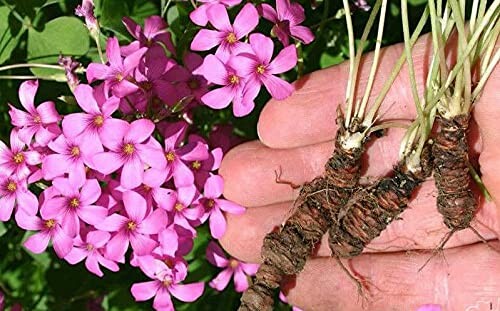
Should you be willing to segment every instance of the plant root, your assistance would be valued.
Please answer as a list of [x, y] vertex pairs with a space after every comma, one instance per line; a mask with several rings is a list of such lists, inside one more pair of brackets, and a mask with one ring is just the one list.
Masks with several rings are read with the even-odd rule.
[[325, 174], [304, 185], [301, 190], [295, 203], [293, 212], [280, 229], [270, 233], [265, 237], [261, 253], [262, 263], [256, 275], [255, 281], [243, 295], [241, 301], [240, 311], [271, 311], [273, 307], [274, 290], [279, 287], [281, 282], [285, 276], [297, 274], [301, 271], [315, 246], [321, 239], [331, 225], [330, 215], [336, 214], [333, 210], [338, 210], [350, 197], [358, 182], [360, 174], [360, 159], [363, 152], [363, 147], [346, 150], [342, 148], [341, 140], [346, 131], [342, 126], [343, 124], [342, 116], [336, 120], [339, 127], [336, 139], [336, 147], [334, 153], [325, 166]]
[[469, 115], [459, 115], [449, 119], [439, 117], [437, 121], [441, 129], [437, 135], [432, 150], [434, 161], [434, 173], [436, 186], [438, 190], [437, 202], [438, 210], [443, 216], [444, 222], [447, 227], [453, 231], [457, 231], [465, 229], [469, 227], [477, 208], [477, 202], [470, 187], [471, 179], [469, 174], [468, 161], [468, 153], [467, 132], [469, 120]]
[[332, 251], [332, 255], [341, 258], [349, 258], [359, 255], [363, 250], [365, 246], [375, 238], [394, 220], [407, 208], [409, 199], [412, 193], [431, 173], [430, 156], [430, 148], [426, 147], [423, 151], [421, 159], [421, 168], [415, 172], [409, 171], [403, 159], [394, 169], [394, 176], [390, 178], [382, 178], [375, 184], [366, 188], [358, 190], [346, 204], [338, 214], [331, 217], [337, 220], [329, 230], [329, 244]]

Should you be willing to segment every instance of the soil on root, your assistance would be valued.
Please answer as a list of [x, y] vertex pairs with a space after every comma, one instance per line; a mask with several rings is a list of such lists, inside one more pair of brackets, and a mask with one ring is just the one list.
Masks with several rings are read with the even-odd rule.
[[430, 152], [429, 148], [425, 148], [421, 160], [421, 169], [414, 173], [409, 171], [403, 159], [394, 169], [394, 176], [389, 178], [383, 178], [371, 186], [357, 190], [350, 199], [338, 213], [330, 217], [335, 220], [329, 230], [329, 245], [334, 257], [349, 258], [359, 255], [367, 244], [375, 238], [394, 220], [407, 208], [409, 200], [413, 192], [431, 173]]
[[[274, 290], [279, 287], [284, 276], [298, 274], [303, 268], [307, 259], [316, 245], [331, 225], [330, 216], [342, 206], [352, 194], [358, 182], [360, 174], [360, 159], [363, 152], [363, 147], [346, 150], [342, 148], [341, 140], [346, 130], [341, 127], [337, 133], [335, 151], [325, 166], [325, 174], [309, 183], [303, 186], [295, 203], [293, 213], [286, 221], [282, 227], [270, 233], [265, 238], [261, 252], [262, 263], [250, 288], [243, 294], [239, 311], [271, 311], [273, 307]], [[344, 120], [340, 119], [337, 123], [341, 126]]]
[[470, 187], [471, 180], [468, 167], [468, 151], [467, 132], [469, 121], [469, 115], [460, 115], [450, 119], [440, 117], [437, 121], [440, 127], [440, 130], [437, 135], [432, 150], [434, 161], [433, 163], [435, 183], [438, 190], [437, 202], [438, 210], [443, 216], [444, 222], [452, 231], [461, 230], [469, 227], [477, 207], [477, 201]]

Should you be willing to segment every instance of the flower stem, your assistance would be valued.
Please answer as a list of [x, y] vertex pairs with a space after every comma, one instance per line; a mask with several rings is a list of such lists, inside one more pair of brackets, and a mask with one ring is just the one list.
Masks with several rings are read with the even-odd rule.
[[0, 67], [0, 71], [11, 70], [9, 69], [26, 68], [43, 68], [60, 70], [64, 71], [65, 70], [62, 66], [56, 65], [43, 64], [33, 63], [22, 63], [20, 64], [16, 64], [8, 65]]

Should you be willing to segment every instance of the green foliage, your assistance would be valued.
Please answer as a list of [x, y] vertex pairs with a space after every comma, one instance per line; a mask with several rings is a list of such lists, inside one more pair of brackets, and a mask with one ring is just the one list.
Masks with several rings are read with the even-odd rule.
[[[33, 28], [28, 29], [28, 37], [27, 54], [29, 62], [40, 63], [57, 63], [58, 55], [80, 57], [86, 54], [89, 49], [90, 41], [87, 30], [81, 20], [75, 17], [68, 17], [64, 16], [52, 20], [45, 24], [44, 29], [40, 32]], [[51, 78], [57, 81], [66, 82], [64, 71], [52, 69], [32, 68], [31, 71], [37, 76], [45, 78]]]
[[10, 58], [12, 52], [16, 47], [18, 45], [19, 41], [25, 30], [20, 21], [16, 20], [8, 8], [4, 6], [5, 7], [0, 7], [0, 65], [6, 61]]

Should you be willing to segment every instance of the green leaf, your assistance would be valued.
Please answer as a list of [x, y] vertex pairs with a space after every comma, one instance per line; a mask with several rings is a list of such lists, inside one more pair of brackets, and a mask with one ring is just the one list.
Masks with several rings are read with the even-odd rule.
[[0, 65], [6, 61], [10, 58], [12, 51], [15, 49], [19, 42], [20, 37], [24, 34], [25, 28], [23, 27], [21, 28], [20, 22], [14, 19], [10, 13], [10, 9], [3, 5], [0, 9]]
[[[79, 57], [85, 55], [89, 49], [90, 39], [86, 28], [82, 21], [74, 17], [60, 17], [48, 22], [40, 33], [31, 27], [28, 32], [28, 43], [27, 48], [28, 58], [30, 62], [41, 63], [56, 63], [60, 54], [67, 56], [74, 56]], [[34, 68], [30, 70], [36, 75], [42, 77], [55, 79], [57, 81], [66, 81], [64, 71], [48, 69]]]
[[418, 6], [424, 4], [428, 2], [428, 0], [410, 0], [408, 1], [410, 5], [414, 6]]
[[1, 222], [0, 223], [0, 237], [2, 237], [7, 231], [7, 229], [6, 229], [4, 224]]
[[127, 16], [131, 18], [139, 24], [143, 24], [144, 19], [153, 15], [159, 15], [159, 8], [154, 3], [143, 1], [123, 0], [125, 1], [107, 0], [101, 0], [100, 9], [99, 8], [100, 14], [99, 23], [105, 28], [109, 29], [122, 36], [126, 37], [130, 36], [127, 31], [122, 22], [122, 17]]
[[324, 53], [321, 55], [320, 62], [320, 67], [323, 68], [329, 67], [340, 63], [344, 61], [342, 54], [335, 55], [331, 55], [326, 53]]

